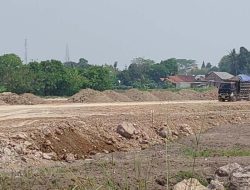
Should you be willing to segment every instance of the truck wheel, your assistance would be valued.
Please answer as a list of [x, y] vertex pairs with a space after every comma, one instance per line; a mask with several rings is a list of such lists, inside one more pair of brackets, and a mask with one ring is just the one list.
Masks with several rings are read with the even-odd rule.
[[235, 96], [233, 96], [232, 98], [231, 96], [231, 101], [234, 102], [237, 100]]
[[247, 101], [250, 101], [250, 94], [247, 99]]

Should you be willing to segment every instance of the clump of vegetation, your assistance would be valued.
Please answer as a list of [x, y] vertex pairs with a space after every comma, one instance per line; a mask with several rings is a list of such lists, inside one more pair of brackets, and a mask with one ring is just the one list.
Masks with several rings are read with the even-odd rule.
[[197, 173], [193, 173], [192, 171], [179, 171], [176, 175], [171, 178], [171, 179], [175, 181], [175, 183], [177, 183], [183, 181], [184, 179], [188, 179], [193, 178], [197, 179], [202, 185], [207, 186], [208, 184], [208, 182], [205, 177]]
[[7, 89], [3, 86], [0, 86], [0, 93], [7, 91], [5, 90]]
[[209, 149], [201, 150], [197, 151], [191, 148], [187, 148], [184, 150], [184, 154], [187, 156], [192, 157], [216, 157], [214, 156], [221, 157], [239, 157], [250, 156], [250, 150], [246, 150], [238, 148], [231, 149], [225, 150], [219, 150]]

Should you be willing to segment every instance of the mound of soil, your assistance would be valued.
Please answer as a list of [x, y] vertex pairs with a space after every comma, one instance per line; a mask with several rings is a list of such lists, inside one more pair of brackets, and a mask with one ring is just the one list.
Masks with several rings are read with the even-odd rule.
[[203, 93], [203, 95], [204, 99], [209, 100], [217, 100], [218, 96], [218, 89], [214, 89]]
[[181, 95], [174, 92], [163, 90], [159, 90], [155, 91], [150, 92], [155, 96], [161, 101], [169, 101], [178, 100], [182, 100], [182, 99]]
[[4, 104], [15, 105], [29, 105], [42, 104], [44, 102], [43, 99], [32, 94], [28, 94], [28, 93], [20, 95], [13, 93], [9, 92], [5, 92], [0, 94], [0, 101], [4, 103]]
[[116, 92], [111, 90], [107, 90], [102, 93], [111, 99], [115, 102], [132, 102], [132, 101], [129, 97], [125, 95], [121, 92]]
[[0, 105], [6, 105], [6, 103], [4, 101], [0, 100]]
[[27, 100], [33, 105], [38, 104], [43, 104], [44, 103], [44, 99], [43, 99], [39, 97], [34, 95], [34, 94], [29, 93], [25, 93], [19, 96], [22, 97]]
[[151, 93], [147, 91], [142, 91], [135, 89], [131, 89], [127, 91], [124, 94], [132, 100], [135, 101], [142, 101], [140, 102], [149, 101], [159, 101], [159, 98], [158, 98]]
[[188, 89], [184, 89], [176, 92], [165, 90], [139, 91], [141, 90], [136, 89], [132, 89], [124, 91], [115, 91], [109, 90], [102, 92], [97, 91], [90, 89], [84, 89], [70, 98], [69, 100], [70, 102], [87, 103], [96, 103], [119, 102], [136, 102], [159, 101], [163, 101], [186, 100], [216, 100], [218, 96], [217, 89], [215, 89], [205, 92], [199, 92], [192, 90]]
[[75, 155], [76, 160], [98, 152], [103, 152], [104, 150], [112, 152], [116, 150], [114, 145], [106, 143], [103, 137], [98, 136], [98, 133], [94, 133], [93, 131], [89, 131], [89, 128], [84, 122], [76, 120], [54, 120], [56, 121], [51, 121], [47, 123], [42, 124], [43, 126], [42, 130], [33, 133], [36, 138], [36, 144], [42, 152], [48, 153], [55, 152], [58, 160], [63, 160], [66, 154], [70, 153]]
[[178, 94], [182, 97], [184, 98], [182, 99], [189, 100], [201, 100], [202, 98], [202, 93], [197, 92], [193, 90], [187, 89], [182, 89], [184, 90], [180, 90], [177, 94]]
[[81, 103], [91, 103], [98, 102], [100, 103], [113, 102], [113, 100], [101, 92], [90, 89], [83, 89], [78, 93], [72, 96], [69, 100], [70, 102]]

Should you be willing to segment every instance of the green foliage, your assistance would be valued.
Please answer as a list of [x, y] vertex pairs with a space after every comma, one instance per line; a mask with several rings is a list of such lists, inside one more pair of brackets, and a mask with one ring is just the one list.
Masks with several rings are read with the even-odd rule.
[[88, 64], [88, 60], [84, 59], [85, 58], [80, 58], [78, 63], [72, 61], [68, 62], [66, 62], [65, 61], [64, 66], [74, 68], [87, 68], [91, 65]]
[[13, 54], [6, 54], [2, 56], [0, 56], [0, 85], [5, 87], [8, 91], [11, 91], [11, 85], [15, 82], [12, 80], [14, 80], [16, 73], [17, 70], [22, 66], [22, 62], [20, 58], [17, 55]]
[[204, 60], [201, 67], [201, 69], [205, 69], [206, 68]]
[[240, 73], [246, 74], [250, 72], [250, 52], [245, 48], [241, 46], [239, 54], [234, 50], [231, 51], [229, 55], [224, 56], [221, 60], [218, 67], [214, 66], [210, 63], [203, 62], [202, 67], [198, 68], [195, 60], [181, 59], [177, 59], [173, 58], [161, 61], [157, 63], [153, 60], [140, 57], [133, 59], [129, 67], [121, 71], [118, 68], [118, 61], [111, 65], [104, 65], [100, 66], [96, 65], [90, 65], [86, 59], [82, 58], [77, 62], [67, 62], [63, 64], [59, 61], [55, 60], [51, 60], [39, 62], [32, 62], [26, 65], [23, 65], [21, 60], [16, 54], [8, 54], [0, 56], [0, 92], [5, 91], [10, 91], [18, 94], [28, 92], [43, 96], [69, 96], [77, 92], [83, 88], [91, 88], [96, 90], [119, 89], [139, 88], [144, 90], [151, 89], [171, 89], [175, 88], [171, 84], [164, 82], [161, 79], [177, 74], [204, 75], [212, 71], [225, 71], [233, 74]]
[[97, 90], [104, 91], [102, 90], [112, 89], [114, 85], [115, 83], [116, 85], [116, 78], [115, 74], [109, 67], [105, 66], [92, 66], [87, 69], [82, 70], [82, 76], [86, 78], [88, 80], [87, 87], [90, 88]]
[[214, 87], [205, 87], [201, 88], [193, 88], [191, 89], [197, 92], [201, 92], [201, 93], [210, 91], [214, 89]]
[[219, 67], [220, 71], [228, 72], [234, 75], [243, 74], [249, 74], [250, 72], [250, 52], [246, 49], [247, 48], [241, 47], [239, 52], [238, 54], [234, 48], [228, 55], [223, 56], [219, 63]]
[[33, 76], [28, 67], [29, 66], [23, 65], [18, 69], [13, 72], [13, 75], [12, 80], [8, 85], [8, 91], [14, 92], [19, 94], [27, 92], [32, 92], [32, 82]]
[[3, 86], [0, 86], [0, 93], [7, 91], [5, 90], [7, 89]]
[[171, 75], [175, 75], [178, 71], [178, 67], [177, 60], [175, 59], [170, 59], [163, 61], [159, 63], [155, 63], [153, 60], [141, 58], [137, 58], [133, 60], [132, 59], [132, 64], [127, 68], [129, 69], [120, 72], [117, 76], [118, 80], [122, 81], [121, 82], [121, 85], [133, 86], [135, 88], [145, 89], [160, 88], [165, 88], [167, 87], [166, 83], [161, 82], [160, 78], [165, 78]]
[[214, 156], [223, 157], [239, 157], [250, 156], [250, 151], [238, 148], [229, 149], [223, 150], [207, 149], [198, 151], [195, 151], [195, 150], [191, 148], [188, 148], [184, 150], [184, 154], [187, 156], [192, 157], [206, 157], [204, 158], [211, 157], [216, 157]]
[[198, 67], [195, 60], [180, 59], [176, 59], [176, 61], [178, 65], [178, 74], [183, 74], [181, 75], [189, 73], [192, 70], [194, 70], [198, 68]]
[[80, 75], [80, 74], [79, 70], [75, 69], [70, 69], [66, 68], [65, 70], [64, 83], [64, 87], [63, 85], [64, 93], [62, 94], [69, 96], [74, 94], [81, 90], [82, 88], [86, 88], [88, 84], [88, 79]]
[[56, 96], [65, 94], [64, 93], [65, 87], [65, 77], [66, 73], [62, 63], [60, 61], [52, 60], [50, 61], [43, 61], [40, 63], [31, 63], [31, 70], [36, 71], [34, 75], [34, 81], [36, 88], [36, 92], [40, 95], [49, 96], [56, 95]]
[[207, 69], [211, 69], [212, 67], [211, 63], [209, 62], [207, 63], [205, 68]]

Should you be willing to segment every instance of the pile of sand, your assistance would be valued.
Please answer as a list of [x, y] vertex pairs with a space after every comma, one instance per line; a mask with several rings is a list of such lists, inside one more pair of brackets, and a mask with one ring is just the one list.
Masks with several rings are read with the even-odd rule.
[[98, 102], [100, 103], [113, 102], [113, 100], [101, 92], [90, 89], [83, 89], [78, 93], [69, 98], [70, 103], [71, 102], [84, 103], [91, 103]]
[[162, 90], [155, 90], [151, 92], [154, 96], [155, 96], [161, 101], [167, 101], [180, 100], [182, 99], [181, 95], [178, 94], [178, 93], [170, 91]]
[[27, 93], [25, 94], [20, 95], [13, 93], [9, 92], [5, 92], [0, 94], [0, 104], [18, 105], [30, 105], [41, 104], [45, 101], [43, 99], [32, 94]]
[[125, 93], [124, 94], [132, 100], [135, 101], [143, 102], [146, 101], [159, 101], [159, 98], [158, 98], [151, 93], [152, 92], [146, 91], [141, 91], [137, 89], [132, 89], [125, 91]]
[[134, 101], [132, 100], [127, 96], [123, 93], [122, 92], [118, 92], [111, 90], [107, 90], [102, 93], [104, 94], [111, 99], [113, 100], [111, 101], [118, 102], [130, 102]]
[[215, 89], [202, 93], [204, 99], [209, 100], [217, 100], [218, 98], [218, 89]]
[[0, 100], [0, 105], [6, 105], [6, 103], [4, 101]]
[[115, 91], [109, 90], [102, 92], [97, 91], [89, 89], [84, 89], [70, 98], [69, 99], [70, 102], [89, 103], [94, 103], [117, 102], [135, 102], [158, 101], [163, 101], [186, 100], [216, 100], [218, 95], [217, 90], [218, 89], [209, 90], [211, 91], [202, 92], [198, 92], [193, 90], [187, 89], [182, 90], [175, 92], [170, 91], [166, 90], [141, 91], [137, 89], [132, 89], [124, 91]]
[[25, 100], [29, 101], [29, 103], [33, 105], [38, 104], [43, 104], [44, 103], [44, 99], [43, 99], [40, 97], [34, 95], [34, 94], [29, 93], [25, 93], [19, 96], [23, 97]]
[[203, 95], [203, 93], [200, 93], [193, 90], [187, 89], [182, 89], [184, 90], [180, 90], [180, 91], [176, 93], [186, 100], [201, 100]]

